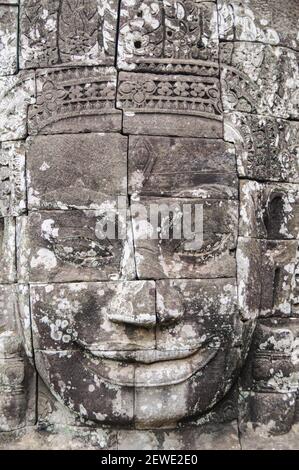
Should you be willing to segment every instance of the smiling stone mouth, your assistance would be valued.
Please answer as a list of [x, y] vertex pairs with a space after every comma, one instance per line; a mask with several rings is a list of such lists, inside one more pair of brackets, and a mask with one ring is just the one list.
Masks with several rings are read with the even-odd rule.
[[151, 387], [175, 385], [184, 382], [194, 375], [201, 371], [217, 354], [219, 348], [214, 348], [206, 347], [195, 350], [185, 350], [163, 351], [158, 350], [130, 351], [86, 351], [83, 353], [84, 359], [84, 366], [103, 379], [113, 384], [121, 386], [138, 387]]
[[136, 363], [151, 364], [155, 363], [187, 358], [191, 356], [197, 352], [197, 349], [193, 348], [194, 349], [188, 348], [190, 349], [180, 350], [167, 351], [159, 350], [148, 350], [126, 351], [90, 351], [93, 355], [102, 359], [119, 361], [129, 363]]

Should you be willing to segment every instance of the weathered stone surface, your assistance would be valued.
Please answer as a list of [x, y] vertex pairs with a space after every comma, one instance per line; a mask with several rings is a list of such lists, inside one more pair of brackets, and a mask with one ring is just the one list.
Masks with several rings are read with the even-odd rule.
[[201, 75], [217, 75], [218, 67], [218, 37], [216, 5], [210, 2], [203, 2], [195, 0], [187, 2], [178, 2], [174, 0], [152, 1], [126, 0], [121, 2], [118, 53], [118, 66], [122, 69], [128, 70], [180, 72], [191, 73]]
[[299, 327], [298, 319], [290, 318], [286, 319], [278, 318], [270, 318], [268, 319], [262, 319], [258, 321], [253, 339], [249, 360], [244, 372], [245, 372], [242, 382], [242, 386], [243, 390], [260, 392], [286, 394], [291, 394], [292, 401], [293, 415], [294, 415], [295, 404], [294, 395], [298, 395], [299, 385], [299, 370], [298, 361], [299, 349], [298, 345]]
[[0, 78], [0, 142], [22, 139], [26, 138], [27, 134], [27, 113], [28, 105], [34, 103], [35, 99], [35, 77], [33, 72], [22, 72], [15, 76], [9, 76]]
[[0, 216], [14, 216], [22, 214], [26, 209], [26, 192], [25, 169], [25, 147], [24, 142], [20, 141], [0, 143]]
[[292, 432], [292, 427], [297, 420], [297, 404], [296, 399], [299, 387], [298, 348], [298, 319], [291, 318], [287, 319], [275, 318], [258, 320], [253, 339], [250, 354], [241, 378], [241, 390], [239, 407], [240, 413], [240, 432], [248, 440], [253, 432], [262, 437], [279, 435], [285, 433]]
[[287, 183], [260, 183], [253, 181], [242, 181], [240, 187], [240, 235], [247, 237], [266, 238], [274, 240], [279, 239], [297, 239], [299, 234], [299, 209], [298, 205], [299, 199], [299, 185]]
[[297, 422], [289, 432], [284, 434], [272, 436], [263, 427], [259, 427], [255, 430], [252, 429], [252, 425], [247, 426], [246, 431], [242, 429], [242, 434], [240, 434], [240, 438], [242, 449], [247, 450], [298, 450], [299, 448], [298, 442], [299, 427]]
[[180, 450], [240, 450], [238, 435], [237, 421], [230, 424], [223, 424], [216, 426], [207, 425], [200, 428], [192, 427], [170, 431], [161, 430], [151, 431], [118, 431], [118, 450], [125, 450]]
[[31, 304], [33, 320], [33, 340], [34, 348], [46, 350], [66, 350], [82, 348], [91, 354], [109, 359], [109, 353], [114, 354], [118, 350], [120, 361], [122, 355], [131, 351], [133, 356], [136, 349], [155, 349], [155, 339], [154, 328], [156, 324], [155, 299], [155, 281], [131, 281], [133, 282], [78, 283], [38, 285], [31, 286]]
[[[293, 394], [288, 393], [259, 393], [255, 392], [250, 394], [242, 394], [242, 401], [240, 425], [240, 432], [246, 436], [247, 432], [254, 431], [256, 434], [256, 439], [259, 434], [264, 437], [269, 436], [275, 436], [287, 433], [291, 431], [294, 420], [295, 406], [295, 399]], [[257, 446], [259, 446], [259, 439], [257, 439]]]
[[225, 0], [221, 0], [217, 2], [218, 10], [218, 18], [220, 39], [230, 40], [255, 41], [267, 44], [282, 45], [299, 50], [298, 36], [299, 6], [297, 0], [271, 0], [271, 4], [257, 0], [233, 0], [228, 2]]
[[235, 143], [239, 176], [261, 180], [295, 182], [299, 182], [299, 123], [295, 121], [289, 121], [263, 116], [235, 112], [225, 115], [224, 121], [224, 136], [225, 140]]
[[15, 251], [15, 220], [10, 217], [0, 217], [0, 255], [1, 265], [0, 278], [0, 282], [5, 283], [10, 283], [15, 281], [16, 274]]
[[85, 426], [86, 422], [77, 415], [73, 413], [55, 397], [41, 379], [39, 376], [37, 389], [38, 393], [37, 400], [37, 409], [38, 413], [37, 418], [37, 429], [40, 431], [48, 431], [52, 433], [54, 428], [61, 426]]
[[76, 135], [38, 136], [29, 139], [27, 150], [28, 205], [30, 209], [66, 209], [70, 208], [89, 209], [98, 209], [110, 199], [127, 194], [127, 138], [117, 134], [80, 134]]
[[[36, 366], [40, 375], [51, 391], [62, 400], [64, 404], [74, 412], [86, 419], [90, 419], [94, 421], [121, 425], [125, 425], [133, 421], [134, 391], [132, 384], [133, 379], [129, 364], [122, 367], [113, 361], [102, 361], [96, 357], [80, 351], [49, 352], [45, 351], [35, 351]], [[68, 383], [73, 384], [68, 387]]]
[[240, 237], [238, 241], [237, 257], [239, 304], [240, 310], [242, 315], [245, 320], [254, 319], [259, 316], [289, 316], [296, 315], [298, 298], [296, 270], [298, 265], [298, 242], [295, 240], [281, 240], [277, 241], [269, 240], [260, 240], [252, 238], [244, 238]]
[[238, 293], [238, 301], [241, 315], [244, 320], [254, 319], [259, 315], [260, 309], [261, 288], [260, 265], [261, 265], [260, 258], [261, 244], [260, 240], [239, 237], [236, 255], [237, 267]]
[[[28, 217], [21, 217], [18, 226], [18, 262], [20, 279], [26, 282], [28, 280], [35, 282], [58, 282], [104, 280], [131, 279], [134, 275], [131, 240], [113, 239], [107, 238], [104, 229], [101, 225], [102, 212], [74, 210], [74, 211], [31, 212]], [[118, 229], [122, 231], [126, 221], [119, 217], [118, 222]], [[115, 210], [111, 203], [111, 212]]]
[[[98, 381], [117, 383], [124, 394], [126, 387], [136, 387], [135, 416], [139, 426], [158, 425], [180, 419], [187, 413], [193, 415], [214, 403], [216, 390], [217, 400], [223, 393], [216, 382], [220, 379], [226, 390], [231, 381], [222, 382], [223, 372], [231, 378], [241, 363], [237, 348], [230, 352], [232, 341], [236, 341], [239, 334], [235, 324], [237, 312], [235, 283], [231, 280], [218, 280], [214, 289], [215, 281], [188, 281], [177, 281], [182, 297], [187, 293], [184, 306], [186, 311], [190, 308], [191, 323], [184, 318], [177, 318], [169, 301], [163, 298], [163, 307], [161, 311], [161, 292], [167, 292], [165, 282], [158, 286], [158, 320], [157, 329], [158, 351], [151, 350], [146, 353], [136, 351], [139, 341], [142, 347], [154, 348], [155, 344], [154, 328], [157, 316], [152, 314], [154, 308], [154, 291], [152, 282], [133, 282], [126, 285], [115, 283], [67, 284], [32, 286], [31, 291], [34, 339], [37, 357], [49, 357], [49, 374], [56, 371], [63, 382], [73, 362], [78, 369], [76, 375], [85, 377], [91, 371], [98, 376]], [[61, 388], [61, 381], [53, 390], [72, 408], [78, 410], [82, 418], [87, 417], [97, 421], [113, 422], [115, 410], [110, 408], [110, 392], [105, 388], [105, 399], [96, 418], [93, 413], [94, 407], [80, 388]], [[197, 340], [191, 344], [186, 334], [189, 327], [194, 329], [193, 339], [199, 327], [202, 333], [201, 342], [208, 344], [194, 356], [192, 352], [200, 346]], [[152, 300], [134, 304], [133, 309], [126, 303], [128, 293], [131, 299], [144, 298], [148, 287]], [[213, 302], [204, 306], [205, 288], [214, 293]], [[169, 407], [169, 400], [180, 395], [181, 407]], [[51, 388], [54, 378], [44, 378], [44, 361], [39, 371]], [[94, 305], [101, 309], [102, 319], [97, 327], [97, 315], [94, 311]], [[49, 352], [53, 347], [57, 350], [68, 349], [64, 354], [57, 355]], [[115, 311], [122, 313], [116, 305], [123, 304], [124, 314], [115, 319]], [[197, 391], [191, 403], [186, 401], [195, 386]], [[207, 324], [197, 317], [201, 308], [204, 312]], [[212, 326], [215, 336], [203, 339]], [[64, 368], [62, 358], [69, 358], [70, 366]], [[86, 340], [84, 334], [90, 335], [92, 331], [98, 337]], [[201, 288], [197, 303], [191, 295], [197, 292]], [[90, 392], [94, 391], [94, 384], [87, 378]], [[92, 329], [86, 320], [92, 314]], [[170, 341], [173, 334], [177, 336], [179, 342]], [[175, 292], [176, 285], [172, 284], [169, 293]], [[140, 328], [135, 332], [129, 330], [129, 326]], [[76, 351], [76, 344], [86, 351]], [[120, 328], [122, 323], [127, 324], [125, 330]], [[178, 323], [172, 327], [168, 325], [172, 321]], [[122, 367], [116, 360], [125, 361]], [[144, 327], [153, 329], [145, 333]], [[131, 318], [126, 317], [131, 309]], [[85, 400], [79, 404], [75, 400]], [[208, 383], [211, 388], [207, 394]], [[40, 348], [48, 351], [41, 353]], [[66, 316], [65, 311], [72, 313]], [[192, 377], [196, 372], [196, 380]], [[153, 388], [155, 383], [159, 389]], [[108, 402], [109, 408], [104, 410]], [[157, 408], [157, 402], [162, 404]], [[155, 400], [149, 399], [152, 395]]]
[[18, 322], [16, 305], [17, 303], [17, 288], [13, 285], [0, 285], [0, 432], [5, 431], [9, 431], [21, 428], [28, 424], [33, 424], [35, 420], [35, 373], [27, 358], [23, 353], [23, 343]]
[[273, 315], [282, 316], [291, 316], [295, 314], [295, 305], [298, 299], [296, 270], [298, 269], [298, 241], [281, 241], [277, 242], [273, 241], [261, 242], [261, 260], [263, 260], [261, 267], [261, 293], [260, 316], [269, 316]]
[[0, 359], [0, 432], [6, 432], [18, 429], [35, 424], [36, 414], [36, 396], [35, 398], [36, 381], [35, 372], [26, 359], [18, 358], [4, 360]]
[[[12, 49], [8, 60], [3, 59], [0, 68], [0, 142], [0, 382], [0, 446], [15, 448], [144, 448], [164, 450], [226, 448], [297, 447], [299, 417], [299, 238], [298, 67], [297, 6], [294, 1], [204, 0], [75, 0], [22, 0], [20, 11], [20, 67], [26, 69], [17, 74], [15, 17], [5, 16], [0, 34], [0, 58]], [[14, 0], [0, 3], [0, 12], [18, 12], [18, 4]], [[283, 433], [290, 437], [288, 442], [279, 437]]]
[[20, 354], [22, 350], [21, 340], [17, 333], [17, 323], [15, 307], [16, 296], [15, 295], [15, 285], [8, 285], [0, 284], [0, 322], [1, 326], [0, 337], [0, 359], [9, 359], [15, 356]]
[[205, 425], [218, 426], [220, 427], [226, 423], [229, 424], [233, 424], [238, 417], [238, 400], [239, 392], [238, 385], [234, 384], [232, 388], [225, 396], [225, 397], [206, 413], [203, 414], [194, 419], [188, 420], [188, 425], [197, 427], [199, 429], [205, 426]]
[[222, 67], [221, 78], [224, 111], [239, 111], [274, 116], [289, 119], [295, 119], [299, 117], [298, 84], [298, 53], [287, 48], [247, 42], [240, 42], [234, 44], [226, 43], [220, 45]]
[[238, 199], [238, 187], [234, 147], [218, 139], [202, 139], [161, 137], [129, 136], [129, 160], [128, 164], [129, 178], [129, 193], [133, 194], [184, 197], [220, 198]]
[[137, 427], [144, 428], [171, 425], [185, 416], [195, 416], [215, 404], [230, 386], [231, 380], [237, 372], [240, 362], [239, 350], [232, 345], [237, 346], [240, 333], [240, 325], [237, 318], [238, 316], [235, 280], [202, 280], [157, 281], [157, 312], [158, 322], [156, 334], [158, 351], [161, 357], [163, 351], [168, 359], [166, 363], [155, 363], [137, 367], [135, 373], [136, 394], [135, 399], [135, 419]]
[[240, 365], [239, 349], [229, 347], [215, 355], [211, 353], [203, 359], [204, 354], [200, 351], [191, 358], [182, 360], [175, 368], [175, 363], [165, 363], [164, 370], [155, 364], [136, 371], [135, 416], [135, 426], [142, 429], [162, 427], [175, 427], [178, 421], [187, 416], [191, 417], [199, 415], [213, 406], [220, 400], [230, 388]]
[[116, 432], [101, 428], [93, 430], [88, 427], [82, 427], [78, 428], [74, 426], [60, 425], [53, 427], [52, 425], [51, 431], [45, 430], [39, 430], [32, 426], [17, 432], [1, 433], [0, 438], [0, 449], [11, 450], [25, 450], [23, 449], [33, 450], [117, 450]]
[[299, 312], [299, 258], [298, 253], [297, 251], [297, 256], [295, 269], [294, 284], [293, 282], [294, 288], [294, 295], [292, 299], [292, 312], [294, 316], [297, 316]]
[[219, 79], [215, 77], [200, 77], [180, 75], [165, 75], [141, 74], [121, 72], [119, 78], [117, 101], [117, 107], [124, 112], [123, 128], [125, 133], [138, 134], [165, 135], [199, 137], [223, 137]]
[[3, 5], [1, 3], [0, 8], [0, 75], [11, 75], [17, 72], [17, 50], [18, 20], [18, 8], [15, 6]]
[[32, 325], [30, 308], [29, 289], [29, 284], [24, 284], [18, 283], [16, 286], [16, 303], [15, 307], [16, 311], [16, 316], [18, 320], [18, 326], [19, 324], [18, 333], [20, 340], [21, 338], [23, 348], [26, 355], [29, 359], [30, 362], [33, 366], [33, 355], [32, 332]]
[[[137, 281], [125, 285], [118, 283], [67, 284], [31, 286], [34, 340], [37, 358], [48, 358], [50, 379], [44, 376], [44, 362], [39, 363], [40, 373], [50, 388], [57, 373], [62, 381], [66, 383], [66, 375], [70, 373], [69, 368], [76, 364], [77, 371], [72, 370], [74, 375], [86, 377], [90, 392], [94, 392], [94, 384], [88, 376], [92, 371], [98, 378], [96, 384], [109, 381], [119, 386], [120, 393], [127, 393], [126, 388], [136, 387], [135, 409], [134, 416], [139, 426], [169, 424], [187, 415], [193, 415], [210, 406], [218, 400], [231, 383], [229, 377], [233, 377], [241, 363], [238, 349], [231, 350], [232, 341], [237, 344], [239, 333], [236, 320], [237, 312], [235, 281], [229, 280], [212, 281], [187, 281], [175, 281], [168, 290], [164, 280], [158, 287], [158, 321], [156, 334], [158, 351], [154, 351], [155, 343], [154, 327], [156, 321], [153, 283]], [[73, 388], [61, 387], [61, 382], [52, 390], [62, 398], [67, 405], [79, 412], [81, 416], [98, 421], [113, 422], [115, 411], [110, 406], [110, 393], [107, 387], [102, 389], [106, 399], [98, 404], [98, 418], [93, 413], [94, 407], [78, 385]], [[181, 291], [185, 309], [191, 319], [177, 318], [169, 299], [161, 298], [162, 294], [174, 292], [177, 286]], [[169, 401], [180, 395], [181, 407], [169, 407]], [[145, 301], [128, 306], [128, 294], [132, 302], [140, 296]], [[146, 353], [138, 352], [139, 345], [153, 349]], [[208, 291], [214, 295], [210, 303], [204, 304]], [[49, 353], [52, 348], [58, 350], [69, 349], [64, 353]], [[197, 391], [191, 400], [187, 399], [195, 386]], [[94, 304], [99, 308], [102, 319], [94, 312]], [[124, 313], [114, 307], [122, 303]], [[188, 328], [192, 328], [195, 333], [186, 336]], [[93, 328], [86, 319], [91, 314]], [[198, 328], [202, 334], [195, 344], [195, 335], [199, 336]], [[200, 293], [196, 300], [192, 297], [199, 289]], [[223, 381], [223, 374], [228, 374], [228, 381]], [[92, 333], [96, 335], [92, 338], [83, 337]], [[130, 331], [130, 325], [140, 330]], [[197, 315], [202, 310], [204, 314], [201, 318]], [[85, 349], [76, 350], [76, 344]], [[146, 300], [146, 290], [151, 297]], [[121, 315], [115, 319], [116, 310]], [[81, 405], [73, 400], [83, 400]], [[121, 328], [122, 323], [127, 324], [126, 328]], [[153, 330], [144, 331], [144, 326]], [[223, 385], [219, 390], [219, 379]], [[179, 341], [174, 342], [173, 334]], [[121, 367], [119, 360], [125, 361]], [[200, 347], [199, 341], [206, 346]], [[131, 317], [126, 313], [131, 310]], [[190, 336], [194, 339], [191, 345]], [[65, 361], [70, 363], [64, 367]], [[171, 321], [178, 324], [170, 325]]]
[[116, 81], [116, 71], [111, 67], [70, 67], [68, 68], [55, 68], [38, 71], [36, 79], [37, 93], [37, 100], [36, 105], [30, 107], [28, 114], [28, 124], [29, 134], [45, 134], [91, 132], [121, 131], [121, 112], [115, 109]]
[[74, 2], [67, 0], [58, 1], [46, 0], [39, 2], [32, 0], [21, 0], [21, 58], [21, 68], [44, 67], [67, 63], [78, 64], [99, 64], [106, 63], [113, 64], [114, 60], [117, 14], [118, 3], [114, 0], [81, 0]]
[[[139, 278], [143, 279], [180, 278], [209, 278], [234, 277], [236, 273], [236, 265], [234, 253], [236, 245], [238, 218], [238, 202], [231, 200], [212, 200], [141, 197], [139, 201], [131, 207], [137, 273]], [[184, 205], [190, 208], [191, 214], [189, 219], [194, 221], [192, 214], [197, 214], [197, 223], [193, 233], [187, 234], [182, 229], [178, 235], [177, 228], [182, 228], [181, 219], [184, 210]], [[154, 220], [148, 221], [147, 217], [151, 212], [156, 215], [161, 214], [161, 222], [155, 225]], [[167, 239], [167, 226], [174, 235]], [[203, 244], [192, 244], [197, 240], [202, 239], [203, 234]], [[202, 226], [198, 223], [201, 219], [200, 213], [196, 212], [202, 209]], [[139, 203], [146, 209], [144, 213]], [[157, 228], [162, 231], [157, 234]], [[176, 239], [177, 235], [181, 239]]]
[[228, 345], [238, 344], [241, 326], [238, 322], [237, 293], [236, 283], [234, 279], [205, 279], [201, 280], [165, 280], [157, 281], [157, 311], [158, 321], [161, 325], [156, 334], [157, 342], [157, 348], [163, 350], [197, 350], [200, 346], [203, 350], [210, 349], [216, 351]]

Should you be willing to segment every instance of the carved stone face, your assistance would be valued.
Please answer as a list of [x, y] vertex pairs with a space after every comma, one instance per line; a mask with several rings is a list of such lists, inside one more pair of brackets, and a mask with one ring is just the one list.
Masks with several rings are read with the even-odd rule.
[[[238, 307], [235, 254], [237, 245], [238, 215], [238, 188], [233, 146], [222, 139], [128, 136], [91, 133], [32, 137], [28, 143], [29, 206], [39, 210], [30, 212], [21, 230], [23, 242], [21, 257], [29, 259], [29, 263], [23, 265], [23, 277], [31, 280], [31, 305], [36, 366], [41, 376], [55, 394], [74, 411], [93, 421], [152, 426], [168, 425], [205, 412], [222, 398], [236, 377], [248, 346]], [[198, 250], [186, 250], [187, 240], [144, 239], [138, 227], [148, 222], [137, 217], [133, 210], [133, 200], [147, 208], [154, 204], [165, 204], [180, 209], [189, 203], [203, 207], [203, 243]], [[128, 216], [129, 228], [126, 239], [100, 239], [97, 227], [103, 207], [114, 207], [117, 195], [127, 195], [127, 186], [130, 199]], [[119, 216], [118, 232], [123, 221]]]
[[[292, 85], [283, 74], [278, 100], [269, 84], [273, 60], [294, 70], [294, 58], [291, 49], [283, 54], [264, 44], [219, 42], [218, 22], [223, 36], [229, 33], [233, 20], [230, 7], [224, 8], [220, 22], [215, 2], [162, 0], [152, 1], [124, 0], [121, 4], [119, 24], [117, 2], [108, 0], [101, 11], [97, 1], [79, 2], [74, 12], [70, 2], [63, 1], [61, 10], [54, 6], [49, 13], [53, 30], [47, 32], [49, 49], [24, 46], [31, 34], [28, 18], [37, 16], [38, 2], [28, 2], [27, 16], [23, 18], [23, 67], [36, 67], [36, 102], [28, 110], [28, 138], [26, 142], [27, 213], [17, 218], [18, 282], [29, 285], [34, 361], [39, 375], [58, 400], [84, 419], [100, 423], [148, 428], [166, 426], [205, 414], [224, 397], [238, 377], [249, 348], [257, 317], [292, 313], [298, 230], [298, 166], [292, 157], [295, 149], [288, 145], [289, 135], [297, 135], [298, 125], [281, 112], [295, 113], [295, 106], [290, 98]], [[184, 205], [201, 206], [203, 215], [203, 242], [198, 249], [188, 249], [189, 239], [144, 238], [142, 229], [151, 225], [147, 218], [141, 220], [134, 203], [140, 204], [149, 214], [151, 206], [167, 204], [182, 213]], [[105, 210], [117, 215], [116, 237], [103, 237], [101, 221]], [[7, 195], [5, 204], [20, 207], [22, 194]], [[117, 23], [119, 27], [116, 68], [114, 62]], [[45, 34], [43, 20], [38, 20], [39, 34]], [[125, 213], [119, 210], [118, 198], [123, 201]], [[7, 143], [7, 166], [12, 161]], [[118, 236], [127, 226], [126, 237]], [[101, 35], [95, 34], [100, 23]], [[276, 117], [263, 117], [268, 112]]]
[[[23, 268], [23, 277], [37, 284], [31, 285], [31, 302], [35, 359], [38, 371], [51, 390], [73, 410], [93, 421], [149, 426], [170, 425], [179, 420], [203, 413], [222, 398], [236, 376], [242, 361], [243, 328], [238, 309], [235, 259], [238, 225], [238, 185], [233, 146], [221, 139], [215, 139], [211, 128], [209, 138], [121, 135], [117, 132], [110, 134], [68, 134], [31, 137], [28, 142], [27, 160], [29, 205], [32, 210], [22, 226], [24, 259], [30, 260]], [[130, 209], [134, 199], [147, 208], [154, 204], [174, 204], [180, 209], [189, 202], [203, 206], [203, 222], [204, 240], [199, 250], [185, 250], [186, 240], [145, 240], [138, 232], [139, 219], [131, 210], [127, 216], [133, 229], [131, 238], [129, 231], [125, 240], [99, 240], [97, 229], [103, 207], [114, 207], [118, 196], [130, 196]], [[47, 96], [51, 82], [47, 76], [41, 92]], [[63, 85], [59, 85], [59, 92], [54, 91], [64, 98]], [[44, 108], [46, 99], [42, 93], [41, 102]], [[104, 112], [102, 118], [110, 118]]]

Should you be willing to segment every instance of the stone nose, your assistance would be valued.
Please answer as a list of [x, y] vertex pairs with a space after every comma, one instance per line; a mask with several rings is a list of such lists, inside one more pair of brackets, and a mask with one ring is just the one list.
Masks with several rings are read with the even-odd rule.
[[156, 286], [154, 281], [135, 281], [128, 283], [120, 284], [115, 294], [108, 305], [107, 314], [109, 321], [114, 323], [131, 325], [137, 327], [150, 329], [160, 325], [179, 322], [183, 318], [184, 312], [183, 302], [180, 294], [170, 285], [162, 281], [158, 282]]
[[112, 312], [108, 314], [109, 320], [115, 323], [126, 324], [138, 327], [145, 328], [154, 328], [157, 324], [155, 311], [154, 313], [130, 312]]
[[115, 292], [107, 308], [107, 315], [109, 320], [114, 323], [125, 324], [143, 328], [154, 328], [157, 322], [156, 311], [156, 306], [155, 281], [132, 281], [130, 282], [120, 283]]

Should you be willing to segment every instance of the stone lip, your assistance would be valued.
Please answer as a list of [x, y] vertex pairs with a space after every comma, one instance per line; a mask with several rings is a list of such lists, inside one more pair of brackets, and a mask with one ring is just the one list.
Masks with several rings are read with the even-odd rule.
[[94, 356], [99, 357], [103, 359], [108, 359], [127, 362], [149, 364], [167, 361], [187, 358], [198, 352], [199, 349], [195, 348], [181, 349], [169, 351], [157, 350], [149, 350], [127, 351], [100, 351], [92, 350], [91, 352]]
[[[90, 352], [94, 356], [108, 359], [97, 361], [93, 357], [87, 367], [90, 368], [104, 379], [116, 385], [137, 387], [145, 387], [170, 386], [184, 382], [204, 368], [216, 355], [219, 350], [206, 347], [198, 350], [172, 351], [159, 351], [115, 352], [107, 351]], [[122, 370], [120, 374], [120, 361], [127, 361], [122, 364], [132, 369], [125, 377]]]

